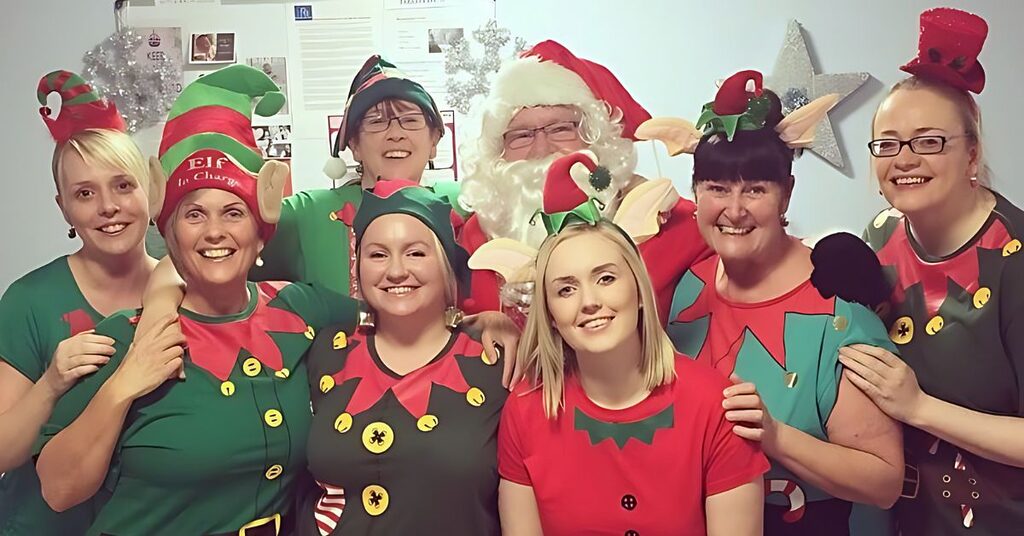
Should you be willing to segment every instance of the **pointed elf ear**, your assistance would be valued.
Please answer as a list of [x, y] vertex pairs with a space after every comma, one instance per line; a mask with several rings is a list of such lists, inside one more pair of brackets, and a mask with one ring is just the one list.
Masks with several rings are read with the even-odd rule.
[[809, 147], [813, 143], [818, 123], [826, 116], [828, 111], [839, 102], [839, 94], [827, 94], [788, 114], [775, 128], [781, 140], [785, 142], [787, 146], [793, 149]]
[[276, 224], [280, 218], [284, 187], [291, 170], [286, 164], [271, 159], [263, 165], [257, 177], [257, 199], [261, 218], [265, 223]]
[[149, 160], [149, 178], [147, 186], [147, 193], [150, 218], [155, 221], [159, 217], [164, 201], [167, 178], [160, 161], [156, 156], [151, 156]]
[[659, 232], [661, 224], [659, 217], [661, 213], [670, 211], [678, 201], [680, 196], [669, 179], [648, 180], [637, 186], [626, 195], [615, 214], [613, 222], [617, 225], [639, 245]]
[[498, 238], [487, 242], [480, 246], [469, 259], [468, 266], [474, 270], [490, 270], [496, 272], [508, 283], [517, 283], [533, 281], [534, 277], [533, 265], [536, 260], [537, 250], [525, 244], [509, 238]]
[[702, 136], [701, 132], [690, 122], [682, 118], [666, 117], [656, 117], [642, 123], [636, 130], [635, 135], [639, 140], [659, 140], [665, 144], [670, 156], [676, 156], [682, 153], [693, 154]]

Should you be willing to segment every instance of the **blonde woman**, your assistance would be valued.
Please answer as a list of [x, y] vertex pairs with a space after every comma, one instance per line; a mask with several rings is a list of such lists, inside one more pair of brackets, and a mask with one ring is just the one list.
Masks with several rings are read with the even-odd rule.
[[519, 352], [526, 378], [506, 401], [499, 434], [499, 510], [505, 535], [616, 534], [671, 534], [761, 535], [763, 496], [762, 477], [769, 465], [757, 446], [733, 434], [731, 424], [725, 420], [722, 392], [730, 383], [704, 364], [678, 358], [659, 321], [651, 284], [637, 249], [623, 231], [608, 221], [571, 224], [545, 241], [538, 252], [535, 294]]

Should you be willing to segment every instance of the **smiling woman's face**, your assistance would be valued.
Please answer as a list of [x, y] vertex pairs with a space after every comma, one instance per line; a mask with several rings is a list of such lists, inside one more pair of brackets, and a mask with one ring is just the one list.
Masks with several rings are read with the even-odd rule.
[[366, 228], [359, 246], [359, 279], [362, 296], [375, 312], [394, 317], [403, 317], [426, 310], [435, 310], [440, 314], [449, 305], [446, 294], [447, 282], [442, 258], [434, 234], [423, 222], [412, 216], [404, 214], [386, 214], [375, 219]]
[[[419, 182], [429, 162], [436, 154], [436, 146], [440, 138], [440, 131], [431, 128], [421, 108], [410, 102], [396, 99], [383, 101], [367, 111], [350, 143], [354, 159], [363, 165], [363, 176], [388, 180], [399, 179]], [[399, 119], [404, 117], [407, 123], [418, 127], [411, 130], [402, 127]], [[385, 123], [387, 127], [382, 131], [372, 132]]]

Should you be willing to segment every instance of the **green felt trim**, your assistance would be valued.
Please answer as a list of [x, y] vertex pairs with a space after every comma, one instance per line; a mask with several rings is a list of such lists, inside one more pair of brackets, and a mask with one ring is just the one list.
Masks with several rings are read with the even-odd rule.
[[574, 429], [588, 432], [591, 445], [596, 445], [602, 441], [611, 438], [620, 450], [623, 449], [628, 440], [632, 438], [649, 445], [653, 442], [654, 433], [660, 429], [674, 427], [674, 404], [670, 404], [667, 408], [652, 416], [635, 422], [627, 423], [611, 423], [602, 421], [585, 414], [581, 409], [576, 408], [574, 418]]

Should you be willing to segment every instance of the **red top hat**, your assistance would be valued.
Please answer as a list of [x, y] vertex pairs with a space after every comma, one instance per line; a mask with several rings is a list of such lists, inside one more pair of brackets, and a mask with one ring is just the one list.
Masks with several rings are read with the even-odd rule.
[[988, 33], [988, 26], [985, 20], [978, 16], [961, 10], [950, 8], [935, 8], [923, 12], [920, 16], [920, 33], [917, 57], [905, 65], [900, 69], [913, 75], [938, 80], [956, 88], [978, 94], [983, 90], [985, 82], [985, 73], [977, 57], [981, 50]]

